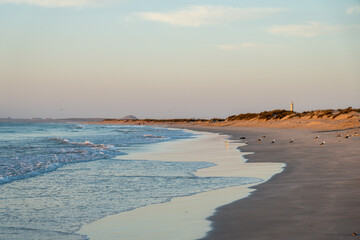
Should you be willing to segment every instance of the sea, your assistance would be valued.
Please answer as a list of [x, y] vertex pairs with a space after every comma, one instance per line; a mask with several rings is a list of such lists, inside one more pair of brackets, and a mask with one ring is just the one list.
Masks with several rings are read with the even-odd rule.
[[122, 160], [119, 156], [126, 155], [131, 151], [135, 151], [145, 145], [149, 146], [167, 141], [182, 141], [182, 139], [197, 138], [198, 134], [194, 132], [153, 126], [136, 126], [66, 123], [0, 123], [0, 239], [4, 240], [11, 239], [44, 239], [48, 240], [57, 239], [89, 239], [88, 237], [77, 233], [81, 226], [111, 215], [149, 205], [167, 202], [174, 198], [229, 187], [261, 182], [260, 178], [234, 177], [198, 177], [193, 173], [199, 169], [211, 167], [214, 163], [200, 162], [153, 161], [145, 159], [141, 160]]

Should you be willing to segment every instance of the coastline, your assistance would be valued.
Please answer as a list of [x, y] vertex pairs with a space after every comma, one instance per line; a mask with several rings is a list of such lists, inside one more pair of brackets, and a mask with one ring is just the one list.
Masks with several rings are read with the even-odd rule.
[[[197, 239], [205, 236], [208, 231], [211, 230], [210, 223], [206, 218], [212, 215], [217, 207], [225, 205], [248, 196], [253, 190], [249, 187], [262, 183], [248, 184], [239, 186], [220, 189], [196, 194], [191, 196], [177, 197], [166, 203], [151, 205], [115, 215], [106, 217], [93, 223], [85, 225], [80, 229], [79, 233], [87, 235], [92, 239]], [[276, 174], [283, 170], [284, 164], [280, 163], [244, 163], [247, 161], [242, 156], [250, 153], [242, 153], [238, 151], [239, 142], [235, 142], [225, 141], [227, 136], [211, 133], [203, 133], [198, 139], [194, 139], [160, 143], [154, 144], [151, 151], [139, 151], [131, 153], [127, 156], [118, 156], [122, 159], [134, 159], [165, 161], [201, 161], [212, 162], [216, 164], [215, 166], [198, 170], [194, 174], [201, 177], [258, 177], [266, 181]], [[186, 233], [177, 234], [184, 229], [187, 229]]]
[[[178, 128], [217, 133], [230, 135], [232, 139], [238, 140], [242, 136], [246, 136], [249, 144], [241, 147], [241, 152], [254, 152], [246, 157], [250, 163], [278, 161], [287, 164], [285, 171], [274, 176], [271, 180], [251, 188], [257, 190], [249, 197], [218, 208], [212, 216], [207, 219], [211, 221], [212, 230], [203, 239], [254, 239], [258, 240], [283, 239], [317, 239], [321, 240], [358, 239], [359, 235], [360, 210], [359, 206], [360, 198], [358, 170], [360, 169], [360, 120], [359, 116], [350, 117], [345, 115], [340, 119], [296, 119], [261, 121], [254, 120], [246, 121], [214, 122], [182, 122], [176, 123], [163, 121], [159, 123], [144, 121], [115, 121], [105, 122], [101, 124], [114, 124], [157, 125], [173, 128]], [[257, 139], [264, 135], [268, 136], [262, 144], [257, 143]], [[277, 140], [275, 144], [269, 144], [273, 138]], [[294, 139], [294, 144], [289, 144], [290, 139]], [[327, 143], [322, 146], [322, 140]], [[316, 135], [321, 138], [315, 140]]]

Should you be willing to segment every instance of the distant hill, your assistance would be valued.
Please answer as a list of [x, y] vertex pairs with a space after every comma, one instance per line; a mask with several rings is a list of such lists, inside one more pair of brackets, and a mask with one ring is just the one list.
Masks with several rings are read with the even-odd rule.
[[138, 118], [133, 115], [128, 115], [122, 118], [120, 119], [125, 120], [137, 120]]

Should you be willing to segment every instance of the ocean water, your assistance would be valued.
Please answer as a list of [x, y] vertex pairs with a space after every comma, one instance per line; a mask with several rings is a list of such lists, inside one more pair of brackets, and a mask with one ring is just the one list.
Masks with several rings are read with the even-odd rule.
[[192, 173], [199, 169], [213, 166], [213, 163], [199, 162], [162, 162], [142, 160], [117, 160], [115, 156], [127, 154], [127, 150], [137, 148], [141, 145], [197, 137], [194, 134], [180, 130], [143, 126], [99, 125], [71, 124], [0, 123], [0, 239], [88, 239], [87, 236], [80, 235], [75, 232], [84, 224], [97, 220], [106, 216], [148, 205], [168, 201], [175, 197], [192, 195], [201, 192], [227, 187], [260, 182], [259, 178], [243, 178], [197, 177]]

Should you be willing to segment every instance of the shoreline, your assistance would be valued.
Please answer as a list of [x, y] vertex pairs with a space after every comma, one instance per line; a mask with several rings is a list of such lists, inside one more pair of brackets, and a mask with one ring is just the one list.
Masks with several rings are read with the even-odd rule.
[[[126, 156], [119, 156], [119, 159], [137, 159], [159, 161], [200, 161], [213, 162], [217, 166], [201, 169], [193, 173], [200, 177], [259, 177], [264, 180], [262, 182], [218, 189], [183, 197], [177, 197], [166, 203], [150, 205], [127, 212], [123, 212], [115, 215], [109, 216], [90, 224], [84, 225], [78, 233], [87, 235], [92, 239], [193, 239], [197, 239], [205, 236], [208, 231], [211, 230], [210, 223], [207, 218], [213, 214], [216, 208], [233, 202], [248, 196], [253, 190], [249, 187], [265, 182], [278, 173], [283, 171], [284, 164], [280, 163], [249, 163], [241, 156], [251, 154], [239, 152], [237, 148], [238, 142], [223, 141], [228, 138], [222, 135], [211, 133], [203, 133], [198, 139], [194, 139], [170, 142], [157, 143], [150, 152], [144, 151], [133, 152]], [[183, 229], [187, 229], [186, 234], [178, 235]], [[212, 150], [208, 150], [209, 146]]]
[[[325, 120], [317, 120], [315, 125], [310, 119], [305, 125], [295, 126], [287, 125], [285, 121], [270, 121], [266, 122], [246, 121], [227, 123], [180, 123], [166, 122], [157, 124], [137, 122], [133, 124], [143, 124], [210, 132], [230, 135], [234, 139], [239, 140], [239, 136], [246, 136], [249, 144], [241, 147], [242, 151], [256, 153], [246, 156], [249, 163], [275, 161], [287, 163], [286, 169], [282, 174], [278, 174], [269, 181], [252, 188], [258, 190], [249, 197], [218, 208], [212, 216], [208, 218], [212, 223], [212, 229], [203, 239], [245, 239], [249, 240], [292, 239], [346, 240], [357, 239], [360, 232], [358, 224], [360, 220], [360, 209], [358, 205], [360, 198], [358, 170], [360, 169], [360, 122], [357, 118], [343, 121]], [[257, 139], [263, 135], [267, 135], [266, 141], [261, 144], [257, 143]], [[277, 139], [275, 144], [269, 144], [273, 137]], [[289, 140], [295, 138], [295, 144], [289, 144]], [[323, 141], [327, 141], [324, 146], [319, 145]], [[114, 122], [110, 124], [125, 124], [120, 122]], [[352, 233], [358, 234], [354, 237]], [[336, 136], [341, 133], [341, 137]], [[319, 135], [319, 139], [314, 138]]]

